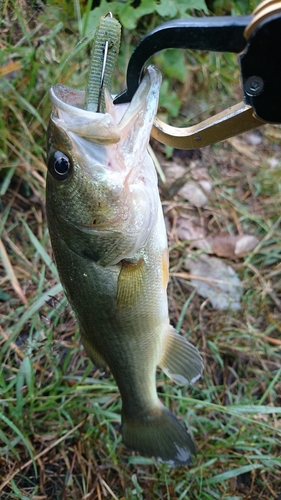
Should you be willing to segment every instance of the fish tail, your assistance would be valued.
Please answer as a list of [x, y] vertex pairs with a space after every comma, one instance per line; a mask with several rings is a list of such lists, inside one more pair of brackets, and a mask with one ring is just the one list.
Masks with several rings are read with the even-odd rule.
[[159, 461], [174, 466], [182, 466], [192, 464], [191, 454], [196, 456], [196, 449], [193, 441], [191, 437], [173, 414], [173, 413], [159, 402], [157, 409], [149, 412], [134, 420], [123, 415], [122, 422], [122, 434], [124, 444], [129, 448], [145, 456], [153, 456]]

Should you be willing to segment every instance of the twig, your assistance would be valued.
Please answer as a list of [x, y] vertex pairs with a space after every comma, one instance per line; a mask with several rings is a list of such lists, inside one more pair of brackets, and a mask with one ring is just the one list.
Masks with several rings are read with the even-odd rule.
[[1, 239], [0, 240], [0, 254], [2, 258], [3, 264], [8, 277], [15, 292], [21, 300], [22, 301], [24, 305], [28, 305], [28, 300], [24, 294], [21, 288], [17, 278], [14, 272], [13, 267], [11, 263], [8, 255], [4, 245]]
[[105, 488], [112, 496], [112, 497], [114, 500], [118, 500], [118, 499], [107, 483], [105, 481], [103, 478], [100, 478], [101, 483]]
[[[10, 343], [10, 348], [14, 350], [14, 351], [21, 360], [22, 360], [25, 358], [26, 354], [24, 354], [18, 346], [13, 342]], [[49, 376], [49, 373], [37, 363], [32, 363], [35, 369], [43, 373], [47, 373]], [[1, 335], [5, 341], [9, 341], [9, 337], [7, 333], [3, 330], [1, 326], [0, 327], [0, 331]]]
[[53, 443], [53, 444], [46, 448], [38, 454], [32, 459], [28, 460], [26, 463], [14, 470], [0, 486], [0, 491], [2, 491], [7, 484], [19, 473], [30, 465], [35, 461], [36, 461], [40, 458], [45, 455], [52, 449], [67, 438], [68, 437], [83, 425], [84, 425], [88, 417], [88, 415], [83, 421], [76, 425], [73, 429], [69, 430], [66, 434]]
[[[207, 283], [216, 289], [215, 284], [215, 283], [224, 284], [229, 284], [229, 281], [215, 278], [212, 277], [211, 279], [203, 276], [197, 275], [192, 274], [184, 272], [172, 272], [168, 275], [175, 277], [177, 277], [188, 280], [192, 279], [195, 280], [203, 281]], [[243, 287], [243, 283], [233, 283], [233, 286]]]

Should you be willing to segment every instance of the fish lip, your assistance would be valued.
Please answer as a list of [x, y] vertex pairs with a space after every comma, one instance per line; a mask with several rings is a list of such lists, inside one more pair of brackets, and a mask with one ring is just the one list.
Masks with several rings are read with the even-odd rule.
[[70, 88], [70, 87], [59, 84], [56, 84], [50, 88], [49, 93], [50, 98], [53, 105], [60, 110], [68, 113], [73, 115], [85, 115], [85, 108], [84, 110], [85, 102], [85, 91]]
[[[51, 121], [58, 127], [63, 129], [67, 134], [74, 133], [79, 137], [95, 144], [103, 145], [114, 144], [118, 143], [120, 139], [120, 133], [114, 116], [109, 112], [101, 113], [90, 111], [85, 108], [85, 91], [73, 89], [64, 85], [59, 84], [52, 86], [49, 91], [49, 95], [53, 106], [53, 110], [51, 116]], [[70, 139], [76, 141], [74, 136]]]
[[[141, 83], [137, 93], [129, 104], [116, 106], [113, 105], [112, 96], [108, 93], [106, 101], [106, 109], [105, 113], [98, 113], [85, 109], [85, 91], [73, 89], [69, 87], [59, 84], [52, 86], [49, 92], [50, 99], [53, 105], [53, 111], [51, 116], [51, 120], [56, 126], [60, 127], [68, 134], [71, 132], [93, 144], [104, 145], [116, 144], [120, 142], [121, 146], [128, 134], [132, 125], [134, 117], [138, 115], [142, 108], [144, 103], [148, 104], [147, 111], [148, 117], [155, 113], [155, 103], [158, 102], [158, 93], [161, 80], [161, 74], [152, 66], [147, 67], [147, 73]], [[148, 96], [150, 96], [150, 102], [146, 101]], [[148, 120], [152, 125], [153, 121]], [[71, 140], [75, 139], [74, 135]], [[157, 100], [155, 97], [157, 93]]]

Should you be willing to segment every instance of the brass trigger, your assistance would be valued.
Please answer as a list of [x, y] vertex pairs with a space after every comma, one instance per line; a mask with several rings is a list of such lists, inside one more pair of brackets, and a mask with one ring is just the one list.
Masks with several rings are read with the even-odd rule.
[[160, 142], [179, 149], [197, 149], [226, 139], [260, 126], [264, 123], [256, 117], [252, 107], [247, 105], [243, 102], [239, 103], [193, 126], [180, 128], [171, 126], [156, 117], [154, 123], [152, 130], [151, 135]]

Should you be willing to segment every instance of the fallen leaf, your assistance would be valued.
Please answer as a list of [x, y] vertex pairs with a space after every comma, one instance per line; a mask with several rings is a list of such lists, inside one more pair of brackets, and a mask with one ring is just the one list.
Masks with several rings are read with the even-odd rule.
[[241, 257], [254, 250], [257, 245], [258, 245], [259, 241], [259, 240], [256, 236], [252, 235], [241, 235], [241, 236], [237, 238], [237, 241], [235, 247], [234, 252], [237, 257]]
[[179, 189], [178, 194], [182, 197], [186, 199], [191, 204], [196, 207], [202, 207], [208, 203], [208, 197], [206, 193], [211, 192], [212, 188], [211, 183], [207, 180], [202, 180], [197, 183], [193, 182], [187, 182]]
[[239, 277], [233, 269], [221, 260], [215, 257], [211, 257], [207, 255], [202, 255], [195, 260], [187, 259], [184, 266], [193, 276], [191, 282], [199, 295], [205, 298], [208, 298], [214, 309], [223, 310], [227, 309], [240, 310], [241, 308], [240, 301], [243, 291]]
[[170, 162], [168, 163], [164, 163], [163, 162], [162, 167], [164, 171], [166, 179], [167, 184], [171, 184], [176, 180], [185, 176], [185, 175], [187, 171], [183, 166], [176, 163], [175, 162], [171, 163]]
[[210, 249], [210, 253], [212, 253], [218, 256], [227, 258], [232, 259], [236, 258], [235, 251], [235, 246], [237, 242], [237, 235], [232, 235], [228, 233], [217, 233], [216, 235], [212, 235], [208, 236], [208, 240]]
[[206, 232], [203, 227], [199, 225], [194, 223], [189, 217], [185, 218], [186, 217], [178, 217], [177, 222], [177, 235], [180, 240], [189, 242], [195, 247], [204, 250], [209, 253], [211, 249], [210, 245], [206, 237]]
[[256, 247], [259, 242], [259, 240], [256, 236], [252, 235], [232, 235], [228, 233], [218, 233], [212, 236], [208, 236], [207, 240], [211, 249], [209, 253], [212, 253], [218, 256], [233, 259], [243, 256], [252, 251]]
[[179, 239], [183, 241], [188, 241], [193, 246], [203, 250], [207, 253], [230, 259], [235, 259], [243, 256], [254, 250], [254, 248], [259, 244], [259, 239], [253, 235], [234, 235], [222, 232], [214, 235], [207, 235], [205, 230], [199, 225], [194, 223], [191, 218], [186, 217], [178, 217], [177, 222], [177, 234]]
[[198, 181], [206, 180], [210, 182], [211, 184], [211, 177], [209, 176], [207, 168], [203, 166], [199, 163], [198, 162], [194, 162], [190, 169], [190, 173], [193, 180]]
[[181, 165], [175, 162], [163, 163], [162, 166], [164, 174], [165, 174], [166, 182], [165, 186], [162, 186], [168, 198], [172, 198], [176, 194], [186, 199], [192, 206], [201, 207], [208, 203], [208, 195], [212, 190], [211, 180], [207, 173], [206, 168], [200, 167], [198, 162], [191, 162], [188, 167], [188, 169]]
[[256, 154], [253, 153], [251, 148], [241, 139], [236, 137], [232, 137], [226, 140], [228, 141], [226, 142], [230, 143], [233, 148], [239, 153], [250, 160], [256, 160], [257, 158]]

